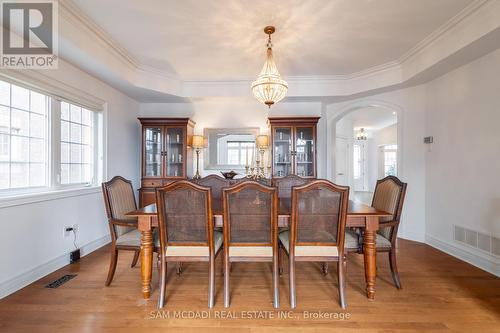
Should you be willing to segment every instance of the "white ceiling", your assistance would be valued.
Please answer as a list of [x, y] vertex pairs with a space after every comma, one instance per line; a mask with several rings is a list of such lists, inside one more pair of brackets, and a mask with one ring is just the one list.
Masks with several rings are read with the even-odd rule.
[[350, 123], [352, 120], [353, 128], [358, 129], [363, 128], [369, 132], [376, 131], [391, 125], [397, 123], [397, 115], [390, 111], [386, 109], [377, 107], [370, 107], [364, 108], [351, 112], [341, 119]]
[[271, 1], [267, 0], [240, 1], [236, 0], [144, 0], [140, 1], [108, 0], [73, 0], [86, 14], [134, 57], [140, 64], [177, 75], [184, 80], [232, 80], [254, 78], [260, 70], [264, 60], [266, 37], [262, 31], [265, 25], [276, 25], [277, 31], [273, 37], [275, 56], [280, 72], [286, 76], [342, 75], [354, 73], [397, 60], [426, 37], [466, 7], [472, 0], [304, 0]]

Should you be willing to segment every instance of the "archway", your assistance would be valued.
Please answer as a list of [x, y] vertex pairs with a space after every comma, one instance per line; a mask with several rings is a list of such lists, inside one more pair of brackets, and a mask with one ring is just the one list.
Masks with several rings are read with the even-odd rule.
[[399, 106], [381, 101], [367, 99], [357, 101], [343, 106], [334, 111], [329, 124], [331, 136], [329, 153], [334, 157], [329, 159], [329, 178], [339, 184], [350, 185], [352, 197], [363, 202], [370, 203], [376, 180], [388, 175], [402, 176], [402, 124], [403, 112]]

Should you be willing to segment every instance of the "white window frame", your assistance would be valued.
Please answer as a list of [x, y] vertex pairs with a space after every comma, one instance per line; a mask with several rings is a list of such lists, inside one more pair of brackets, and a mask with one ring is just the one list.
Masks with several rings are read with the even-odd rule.
[[[51, 100], [51, 107], [48, 111], [49, 122], [48, 127], [48, 186], [40, 187], [31, 187], [20, 189], [10, 189], [0, 190], [0, 208], [15, 206], [24, 204], [97, 193], [101, 191], [100, 183], [106, 175], [106, 132], [107, 126], [106, 122], [107, 104], [102, 100], [88, 94], [76, 88], [71, 87], [59, 81], [36, 72], [7, 70], [0, 75], [0, 80], [49, 96]], [[93, 134], [94, 144], [93, 150], [94, 158], [93, 162], [94, 174], [92, 184], [72, 184], [64, 185], [60, 184], [60, 156], [61, 152], [60, 131], [60, 101], [80, 106], [93, 112], [94, 122]]]
[[[247, 154], [247, 150], [248, 151], [249, 161], [247, 161], [249, 165], [251, 158], [255, 153], [255, 142], [249, 141], [228, 141], [227, 144], [227, 160], [225, 161], [227, 165], [232, 166], [244, 166]], [[238, 153], [238, 162], [240, 163], [234, 164], [230, 164], [229, 161], [229, 152], [230, 150], [237, 151]], [[239, 145], [236, 147], [229, 147], [230, 142], [231, 143], [236, 143]]]
[[[42, 191], [48, 187], [49, 183], [49, 170], [50, 166], [49, 155], [49, 144], [50, 140], [48, 131], [50, 127], [50, 100], [51, 102], [50, 96], [35, 89], [19, 84], [12, 83], [8, 80], [1, 80], [4, 82], [25, 89], [29, 90], [29, 105], [28, 109], [19, 108], [12, 105], [12, 86], [10, 90], [10, 102], [8, 106], [10, 113], [10, 128], [8, 136], [9, 156], [9, 168], [12, 168], [12, 164], [17, 162], [12, 162], [12, 142], [13, 137], [27, 138], [29, 143], [33, 137], [29, 134], [28, 135], [12, 134], [12, 110], [16, 110], [28, 113], [28, 122], [30, 123], [29, 127], [31, 127], [31, 122], [30, 120], [32, 112], [34, 114], [40, 115], [40, 114], [31, 110], [31, 92], [39, 93], [49, 98], [47, 101], [45, 119], [46, 123], [45, 130], [45, 143], [46, 141], [45, 152], [46, 162], [45, 179], [46, 185], [36, 185], [20, 187], [16, 187], [4, 189], [0, 189], [0, 198], [7, 196], [19, 194]], [[32, 163], [28, 157], [28, 162], [22, 162], [27, 163], [28, 167]]]
[[[58, 105], [53, 110], [53, 115], [60, 126], [52, 126], [57, 129], [53, 133], [53, 139], [50, 143], [52, 147], [53, 155], [53, 165], [59, 165], [59, 168], [52, 168], [51, 171], [52, 187], [65, 189], [72, 188], [82, 188], [96, 186], [99, 179], [97, 176], [99, 174], [97, 161], [100, 159], [99, 152], [99, 137], [97, 132], [99, 127], [100, 117], [99, 112], [94, 110], [90, 110], [86, 107], [64, 99], [65, 100], [58, 99], [56, 104]], [[84, 183], [62, 184], [61, 179], [61, 125], [60, 127], [61, 119], [61, 102], [65, 102], [71, 105], [75, 105], [86, 109], [92, 112], [92, 141], [93, 153], [92, 155], [93, 175], [91, 183]]]
[[397, 176], [398, 172], [398, 152], [397, 145], [395, 144], [390, 144], [388, 145], [384, 145], [382, 151], [382, 170], [384, 177], [389, 176], [386, 172], [386, 166], [385, 162], [386, 158], [386, 153], [395, 153], [395, 160], [394, 158], [395, 164], [395, 176]]

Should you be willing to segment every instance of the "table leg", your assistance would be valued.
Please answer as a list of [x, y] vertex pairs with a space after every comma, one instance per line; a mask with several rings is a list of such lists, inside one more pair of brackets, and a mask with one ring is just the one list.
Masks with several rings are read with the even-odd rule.
[[153, 240], [152, 233], [151, 222], [149, 217], [139, 217], [139, 228], [141, 231], [141, 272], [142, 288], [143, 298], [146, 299], [150, 298], [151, 288], [152, 271], [153, 255]]
[[363, 251], [364, 253], [365, 279], [366, 277], [366, 289], [367, 297], [373, 300], [375, 296], [375, 284], [377, 272], [376, 259], [376, 233], [378, 229], [378, 217], [366, 216], [366, 225], [364, 237]]

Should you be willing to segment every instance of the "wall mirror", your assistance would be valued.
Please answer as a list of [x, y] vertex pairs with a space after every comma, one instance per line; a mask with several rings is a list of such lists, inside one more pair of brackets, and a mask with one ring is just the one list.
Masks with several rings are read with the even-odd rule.
[[208, 142], [208, 144], [204, 158], [204, 168], [211, 170], [244, 170], [245, 165], [249, 165], [252, 161], [252, 157], [255, 153], [255, 140], [259, 133], [259, 128], [225, 128], [221, 129], [205, 128], [204, 135]]

